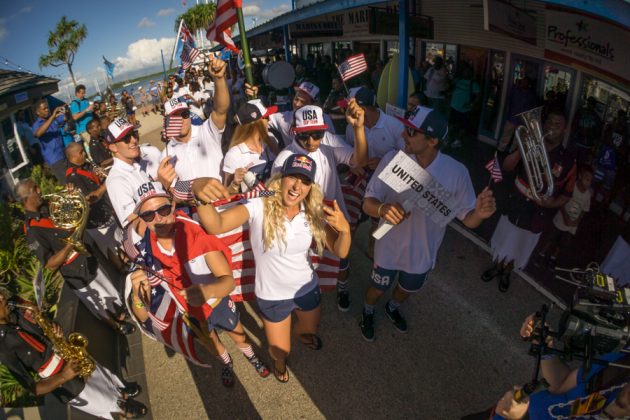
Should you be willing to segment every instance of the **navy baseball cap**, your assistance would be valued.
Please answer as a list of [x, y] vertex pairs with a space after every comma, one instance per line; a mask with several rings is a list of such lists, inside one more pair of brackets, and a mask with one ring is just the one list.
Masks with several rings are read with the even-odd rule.
[[373, 90], [366, 87], [356, 87], [349, 90], [349, 98], [354, 98], [359, 105], [370, 106], [376, 106], [376, 95]]
[[235, 119], [239, 125], [244, 125], [270, 116], [278, 111], [278, 107], [276, 106], [265, 107], [260, 99], [254, 99], [242, 104], [239, 108], [235, 116]]
[[312, 183], [314, 180], [316, 169], [316, 164], [314, 160], [308, 156], [303, 154], [293, 154], [286, 160], [283, 166], [282, 172], [283, 176], [290, 175], [300, 174], [306, 176]]
[[408, 119], [397, 117], [404, 125], [414, 129], [428, 136], [442, 140], [446, 139], [448, 132], [448, 120], [447, 116], [433, 109], [428, 112], [423, 112], [422, 107], [418, 106], [415, 110], [410, 113]]

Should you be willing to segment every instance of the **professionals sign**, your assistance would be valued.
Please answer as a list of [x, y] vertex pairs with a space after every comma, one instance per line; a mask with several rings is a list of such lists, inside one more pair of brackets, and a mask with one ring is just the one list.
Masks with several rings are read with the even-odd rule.
[[430, 220], [442, 227], [447, 225], [455, 216], [458, 211], [458, 204], [452, 193], [447, 190], [424, 169], [402, 151], [399, 151], [379, 175], [379, 179], [400, 194], [401, 201], [407, 200], [413, 203], [413, 207], [420, 208]]
[[623, 83], [630, 84], [630, 74], [628, 70], [630, 66], [630, 50], [627, 43], [630, 38], [630, 30], [617, 23], [607, 21], [585, 13], [550, 5], [546, 5], [546, 24], [545, 57], [546, 58], [572, 65], [576, 65], [605, 75]]

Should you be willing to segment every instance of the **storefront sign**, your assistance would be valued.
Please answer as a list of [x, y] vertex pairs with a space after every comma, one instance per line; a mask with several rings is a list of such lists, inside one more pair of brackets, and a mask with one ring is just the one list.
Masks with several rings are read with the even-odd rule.
[[628, 48], [628, 39], [630, 39], [630, 31], [618, 24], [600, 19], [580, 12], [547, 5], [546, 18], [545, 58], [550, 59], [572, 65], [578, 65], [602, 74], [624, 83], [630, 83], [630, 56]]
[[343, 16], [343, 33], [344, 37], [348, 37], [365, 35], [369, 33], [370, 14], [370, 10], [367, 6], [363, 8], [357, 8], [346, 11]]
[[[377, 8], [371, 8], [370, 13], [370, 18], [369, 33], [372, 34], [399, 36], [399, 15], [397, 11], [395, 12], [387, 9]], [[429, 16], [414, 15], [408, 14], [408, 36], [426, 39], [434, 39], [434, 34], [433, 21]]]
[[483, 0], [484, 14], [484, 30], [500, 33], [507, 36], [518, 39], [529, 44], [536, 45], [536, 19], [524, 10], [514, 6], [502, 0]]
[[321, 37], [343, 36], [343, 30], [341, 25], [338, 21], [330, 20], [316, 20], [314, 21], [306, 21], [300, 22], [290, 25], [290, 35], [291, 39]]
[[440, 226], [445, 226], [454, 218], [458, 211], [457, 202], [452, 193], [447, 190], [424, 169], [402, 151], [399, 151], [379, 175], [379, 179], [400, 194], [400, 202], [404, 201], [413, 203], [413, 207], [420, 208], [429, 219]]

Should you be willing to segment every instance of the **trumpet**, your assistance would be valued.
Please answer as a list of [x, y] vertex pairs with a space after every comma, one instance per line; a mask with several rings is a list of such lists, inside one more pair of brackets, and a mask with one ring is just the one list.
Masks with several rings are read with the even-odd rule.
[[532, 197], [539, 201], [549, 199], [553, 194], [553, 177], [548, 157], [544, 143], [544, 137], [552, 133], [543, 133], [542, 129], [541, 116], [543, 107], [541, 106], [516, 115], [519, 115], [525, 124], [516, 128], [515, 135], [527, 177], [530, 192]]
[[72, 245], [75, 250], [84, 254], [88, 253], [81, 239], [88, 220], [89, 205], [84, 195], [77, 189], [71, 190], [65, 189], [58, 193], [49, 194], [42, 197], [49, 200], [50, 218], [57, 227], [68, 230], [73, 229], [73, 231], [69, 237], [61, 240]]
[[92, 169], [92, 171], [100, 178], [98, 179], [104, 180], [108, 175], [109, 170], [111, 169], [112, 165], [106, 167], [102, 167], [94, 162], [87, 154], [86, 156], [86, 161], [91, 165]]
[[82, 333], [74, 332], [69, 334], [67, 339], [57, 333], [52, 322], [44, 316], [43, 312], [32, 306], [18, 304], [13, 301], [8, 301], [9, 308], [19, 308], [32, 311], [34, 315], [33, 318], [35, 322], [42, 330], [47, 339], [52, 343], [55, 352], [63, 359], [67, 362], [76, 362], [79, 367], [79, 376], [84, 379], [90, 377], [96, 367], [94, 361], [87, 351], [88, 340]]

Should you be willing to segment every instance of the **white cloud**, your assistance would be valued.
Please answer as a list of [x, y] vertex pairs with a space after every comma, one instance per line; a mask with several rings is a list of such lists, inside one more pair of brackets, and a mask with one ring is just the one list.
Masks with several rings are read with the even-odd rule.
[[287, 3], [281, 4], [276, 7], [270, 9], [262, 7], [255, 3], [243, 7], [243, 11], [244, 15], [266, 19], [270, 19], [278, 16], [291, 10], [291, 6]]
[[139, 22], [137, 25], [140, 28], [146, 28], [150, 27], [155, 26], [156, 23], [152, 21], [148, 18], [147, 17], [143, 17]]
[[0, 19], [0, 41], [1, 43], [8, 34], [8, 32], [4, 25], [5, 24], [4, 19]]
[[18, 14], [21, 13], [29, 13], [31, 12], [33, 7], [31, 6], [26, 6], [19, 10]]
[[176, 10], [172, 8], [168, 8], [166, 9], [161, 9], [157, 12], [157, 16], [159, 17], [163, 17], [168, 16], [174, 13], [175, 11]]
[[259, 6], [255, 5], [248, 5], [242, 8], [242, 10], [244, 15], [251, 16], [255, 16], [259, 15], [260, 11], [261, 10]]
[[141, 39], [129, 45], [125, 57], [116, 57], [113, 61], [116, 65], [114, 74], [118, 75], [142, 69], [161, 65], [161, 55], [160, 50], [164, 51], [165, 57], [165, 61], [169, 59], [175, 40], [174, 38], [162, 38], [160, 39]]

